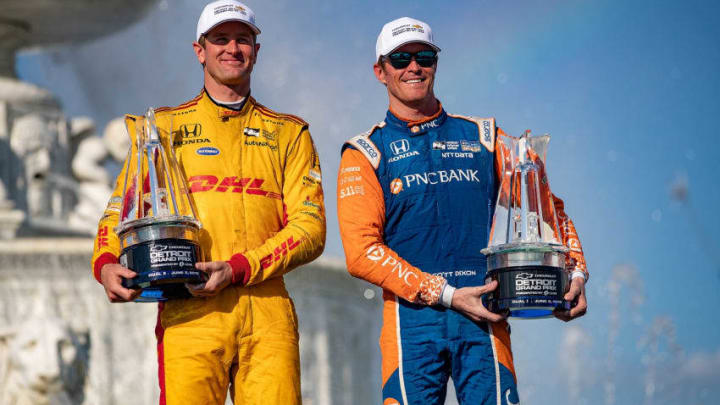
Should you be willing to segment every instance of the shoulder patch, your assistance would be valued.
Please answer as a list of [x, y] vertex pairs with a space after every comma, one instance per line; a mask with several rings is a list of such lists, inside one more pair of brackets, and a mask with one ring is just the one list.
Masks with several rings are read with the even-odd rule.
[[379, 165], [381, 156], [381, 152], [369, 138], [370, 136], [377, 128], [381, 128], [385, 126], [385, 122], [384, 121], [373, 126], [370, 130], [356, 136], [347, 141], [346, 144], [351, 145], [362, 153], [366, 157], [375, 170]]
[[478, 126], [479, 136], [480, 142], [487, 148], [489, 152], [494, 152], [496, 133], [495, 118], [481, 118], [477, 117], [448, 114], [449, 116], [464, 119], [473, 122]]

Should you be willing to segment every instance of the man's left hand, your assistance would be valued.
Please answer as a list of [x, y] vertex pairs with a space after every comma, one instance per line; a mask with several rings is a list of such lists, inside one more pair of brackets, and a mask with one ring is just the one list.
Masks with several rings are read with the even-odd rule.
[[577, 301], [576, 305], [572, 306], [569, 310], [555, 310], [553, 313], [555, 317], [564, 321], [567, 322], [584, 315], [587, 310], [587, 302], [585, 292], [585, 280], [581, 277], [577, 277], [572, 280], [569, 291], [565, 294], [564, 299], [570, 303]]
[[192, 295], [198, 297], [210, 297], [218, 294], [219, 292], [230, 284], [232, 280], [232, 269], [229, 263], [225, 261], [215, 261], [211, 262], [200, 262], [196, 263], [195, 268], [206, 273], [208, 278], [205, 283], [193, 284], [186, 283], [186, 286]]

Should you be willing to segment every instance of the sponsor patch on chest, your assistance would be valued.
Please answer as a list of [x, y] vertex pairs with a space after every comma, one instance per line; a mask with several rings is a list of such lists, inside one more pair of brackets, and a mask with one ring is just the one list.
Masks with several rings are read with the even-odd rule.
[[199, 155], [208, 156], [212, 156], [217, 155], [221, 152], [218, 148], [212, 147], [202, 147], [198, 149], [197, 148], [196, 153]]
[[246, 136], [253, 137], [258, 137], [260, 134], [260, 130], [256, 128], [247, 127], [245, 128], [244, 128], [243, 132]]
[[480, 183], [479, 171], [475, 169], [452, 169], [448, 170], [441, 170], [430, 172], [415, 173], [404, 175], [402, 177], [393, 179], [389, 185], [391, 193], [396, 194], [411, 188], [424, 185], [429, 186], [435, 186], [439, 184], [452, 183], [462, 183], [466, 182], [475, 183]]
[[420, 152], [411, 149], [409, 141], [406, 139], [402, 139], [391, 142], [389, 146], [393, 156], [388, 159], [389, 163], [395, 162], [399, 160], [414, 156], [418, 156]]

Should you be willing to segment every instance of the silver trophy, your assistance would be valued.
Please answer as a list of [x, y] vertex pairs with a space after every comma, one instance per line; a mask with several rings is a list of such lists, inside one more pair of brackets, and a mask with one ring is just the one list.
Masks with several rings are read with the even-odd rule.
[[528, 129], [520, 138], [499, 136], [497, 150], [503, 163], [501, 181], [488, 248], [481, 250], [487, 257], [488, 268], [486, 282], [497, 279], [498, 287], [487, 296], [488, 308], [494, 312], [509, 311], [509, 315], [518, 318], [536, 318], [549, 317], [556, 308], [570, 308], [563, 298], [568, 285], [568, 275], [565, 269], [565, 260], [568, 249], [562, 244], [552, 196], [545, 174], [544, 164], [550, 135], [532, 137]]
[[126, 288], [143, 288], [139, 301], [144, 302], [162, 301], [171, 298], [190, 297], [184, 283], [198, 283], [204, 281], [204, 274], [194, 268], [195, 263], [202, 260], [199, 239], [199, 232], [201, 227], [182, 172], [174, 156], [172, 134], [172, 115], [166, 114], [157, 123], [154, 110], [150, 107], [144, 117], [126, 120], [127, 131], [136, 144], [136, 154], [129, 154], [123, 189], [123, 202], [119, 224], [115, 229], [120, 241], [122, 251], [119, 262], [139, 274], [135, 278], [122, 280]]

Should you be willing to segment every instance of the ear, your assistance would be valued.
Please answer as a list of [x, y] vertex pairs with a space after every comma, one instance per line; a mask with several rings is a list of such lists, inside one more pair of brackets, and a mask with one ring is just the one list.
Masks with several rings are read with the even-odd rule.
[[377, 63], [376, 62], [373, 66], [373, 70], [376, 77], [378, 81], [387, 86], [387, 82], [386, 77], [385, 78], [386, 73], [382, 66], [381, 66]]
[[197, 42], [193, 42], [193, 49], [196, 54], [197, 58], [200, 63], [204, 65], [205, 61], [205, 49]]
[[254, 46], [254, 51], [255, 57], [254, 64], [257, 60], [257, 59], [261, 45], [260, 43], [256, 43]]

